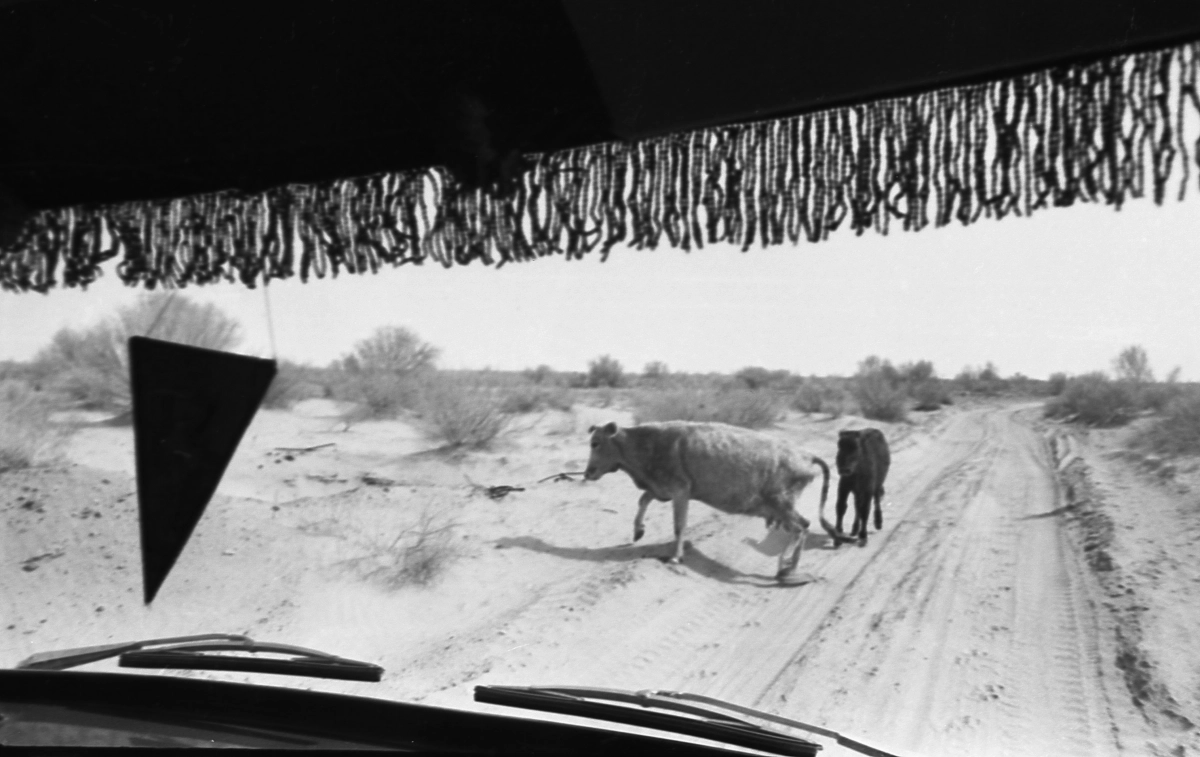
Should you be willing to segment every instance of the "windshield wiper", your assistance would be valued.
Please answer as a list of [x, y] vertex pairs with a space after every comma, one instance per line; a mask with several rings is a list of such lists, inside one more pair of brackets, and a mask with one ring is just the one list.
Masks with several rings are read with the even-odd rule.
[[[539, 687], [476, 686], [475, 701], [588, 717], [673, 732], [784, 755], [812, 755], [822, 747], [814, 742], [773, 731], [710, 708], [716, 707], [821, 735], [834, 740], [841, 746], [875, 757], [897, 757], [891, 753], [844, 736], [834, 731], [704, 696], [674, 691], [631, 691], [612, 689], [560, 686]], [[649, 708], [685, 714], [692, 717], [649, 711]], [[710, 707], [701, 707], [686, 702], [704, 703]], [[622, 705], [638, 705], [639, 709]]]
[[[65, 650], [35, 654], [15, 666], [20, 669], [62, 670], [118, 656], [120, 667], [201, 670], [265, 673], [373, 682], [381, 681], [383, 670], [380, 666], [291, 645], [257, 642], [247, 636], [226, 634], [207, 634], [192, 636], [154, 639]], [[286, 659], [268, 658], [223, 654], [208, 654], [212, 652], [289, 655]]]

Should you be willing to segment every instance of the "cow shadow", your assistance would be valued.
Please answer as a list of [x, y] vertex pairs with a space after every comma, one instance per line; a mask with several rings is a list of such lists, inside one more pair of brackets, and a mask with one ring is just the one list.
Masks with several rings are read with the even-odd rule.
[[[495, 541], [495, 548], [518, 548], [566, 559], [594, 562], [626, 562], [651, 559], [666, 563], [667, 557], [673, 546], [673, 542], [639, 545], [633, 544], [594, 548], [556, 546], [536, 537], [523, 536], [519, 537], [503, 537]], [[685, 542], [685, 554], [682, 564], [670, 566], [674, 570], [694, 573], [703, 577], [730, 584], [749, 585], [765, 588], [776, 588], [780, 587], [773, 574], [748, 573], [738, 570], [708, 556], [690, 542]]]
[[[771, 530], [760, 541], [749, 537], [743, 538], [742, 542], [761, 554], [768, 557], [776, 557], [786, 549], [788, 538], [785, 532], [777, 530]], [[817, 533], [811, 530], [805, 536], [802, 551], [806, 552], [812, 549], [831, 549], [835, 548], [834, 539], [823, 533]]]

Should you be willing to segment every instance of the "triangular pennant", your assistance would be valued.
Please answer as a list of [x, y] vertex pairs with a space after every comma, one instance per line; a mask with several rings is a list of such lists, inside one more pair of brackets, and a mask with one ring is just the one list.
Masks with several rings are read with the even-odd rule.
[[276, 362], [141, 337], [130, 338], [129, 349], [143, 572], [144, 600], [149, 605], [176, 561], [218, 485], [229, 462], [276, 373]]

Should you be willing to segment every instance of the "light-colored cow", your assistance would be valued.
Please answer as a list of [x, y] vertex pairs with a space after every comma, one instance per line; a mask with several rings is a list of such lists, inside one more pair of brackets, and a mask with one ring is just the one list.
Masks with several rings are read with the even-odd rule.
[[823, 514], [829, 486], [829, 468], [825, 462], [813, 456], [799, 454], [782, 441], [760, 433], [720, 423], [696, 423], [676, 421], [619, 428], [613, 423], [591, 429], [591, 454], [584, 477], [594, 481], [609, 473], [623, 469], [642, 491], [634, 524], [634, 541], [644, 534], [644, 514], [651, 500], [672, 501], [674, 512], [675, 542], [670, 561], [677, 564], [683, 557], [688, 504], [692, 498], [728, 513], [765, 517], [768, 527], [783, 527], [791, 538], [780, 556], [777, 579], [783, 583], [794, 577], [810, 522], [795, 511], [794, 502], [804, 488], [816, 478], [816, 468], [824, 475], [820, 503], [820, 523], [835, 541], [852, 540], [837, 534]]

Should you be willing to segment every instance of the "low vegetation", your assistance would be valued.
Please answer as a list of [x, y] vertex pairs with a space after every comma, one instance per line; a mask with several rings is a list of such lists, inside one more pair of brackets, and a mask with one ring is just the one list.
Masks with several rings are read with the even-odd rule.
[[586, 379], [586, 386], [591, 388], [606, 387], [615, 388], [623, 385], [624, 381], [623, 367], [619, 361], [609, 355], [603, 355], [589, 363]]
[[1047, 417], [1064, 419], [1098, 427], [1107, 427], [1121, 425], [1129, 421], [1135, 410], [1133, 395], [1128, 386], [1123, 383], [1110, 380], [1108, 376], [1100, 371], [1069, 378], [1062, 392], [1045, 404], [1044, 412]]
[[511, 414], [525, 414], [550, 410], [569, 411], [574, 403], [571, 392], [566, 387], [537, 383], [512, 389], [505, 392], [500, 407], [503, 412]]
[[820, 379], [815, 377], [805, 380], [792, 396], [790, 404], [793, 409], [805, 413], [825, 413], [836, 418], [846, 413], [851, 405], [851, 400], [845, 388], [845, 381], [830, 379]]
[[851, 392], [864, 418], [889, 422], [903, 421], [907, 418], [908, 404], [908, 396], [903, 375], [887, 361], [871, 356], [860, 363], [858, 371], [851, 385]]
[[157, 339], [215, 350], [229, 350], [240, 341], [241, 326], [213, 304], [201, 305], [176, 292], [158, 292], [145, 295], [132, 305], [118, 310], [116, 314], [88, 328], [60, 330], [33, 361], [33, 370], [44, 387], [64, 394], [77, 405], [85, 408], [118, 410], [129, 408], [130, 397], [127, 343], [131, 336], [150, 336]]
[[430, 436], [448, 446], [480, 449], [488, 447], [505, 429], [511, 417], [504, 409], [505, 398], [489, 387], [473, 385], [463, 381], [444, 378], [440, 380], [430, 380], [424, 383], [418, 405], [420, 414]]
[[1179, 394], [1168, 403], [1159, 417], [1135, 436], [1132, 442], [1133, 446], [1152, 451], [1161, 455], [1200, 455], [1200, 390], [1192, 390]]
[[52, 403], [44, 392], [35, 391], [22, 382], [9, 380], [0, 384], [0, 472], [30, 467], [51, 460], [66, 436], [64, 428], [51, 422]]
[[771, 426], [781, 418], [784, 403], [775, 394], [744, 389], [710, 390], [673, 389], [658, 391], [639, 391], [633, 397], [635, 423], [680, 420], [698, 422], [718, 422], [755, 429]]
[[389, 590], [397, 590], [411, 585], [426, 586], [433, 584], [459, 556], [454, 539], [458, 524], [441, 516], [426, 508], [418, 517], [415, 523], [391, 539], [374, 536], [363, 538], [361, 542], [366, 554], [348, 562], [363, 579], [377, 584]]
[[[1048, 417], [1099, 427], [1121, 426], [1139, 415], [1150, 414], [1161, 415], [1150, 428], [1159, 430], [1153, 434], [1165, 434], [1167, 429], [1176, 429], [1186, 438], [1191, 396], [1179, 382], [1179, 368], [1172, 370], [1165, 381], [1156, 383], [1145, 349], [1137, 344], [1124, 349], [1112, 362], [1113, 378], [1101, 371], [1070, 377], [1060, 373], [1051, 376], [1046, 391], [1052, 397], [1044, 404], [1044, 413]], [[1167, 440], [1145, 436], [1139, 442], [1156, 448], [1171, 445]]]

